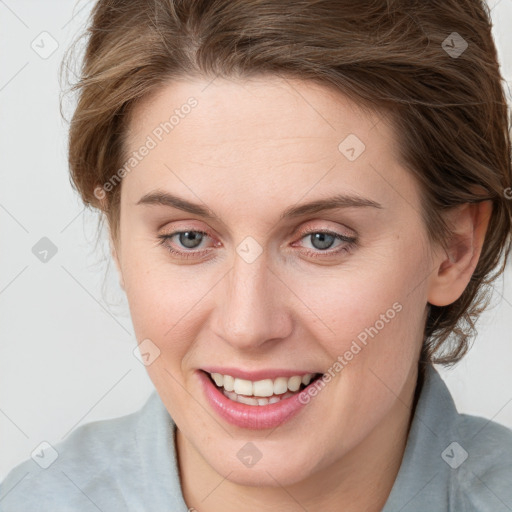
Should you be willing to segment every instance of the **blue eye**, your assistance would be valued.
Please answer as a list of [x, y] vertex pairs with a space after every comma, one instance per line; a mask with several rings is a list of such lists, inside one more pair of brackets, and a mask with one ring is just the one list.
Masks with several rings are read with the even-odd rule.
[[[301, 240], [305, 238], [309, 237], [314, 248], [319, 249], [316, 251], [307, 251], [308, 256], [317, 257], [326, 257], [338, 255], [346, 252], [354, 248], [357, 240], [356, 237], [350, 237], [334, 232], [326, 230], [313, 230], [301, 233]], [[342, 242], [337, 249], [330, 251], [324, 250], [330, 248], [336, 240]]]
[[193, 249], [197, 248], [200, 244], [204, 235], [206, 235], [206, 233], [195, 231], [185, 231], [183, 232], [178, 232], [174, 234], [179, 236], [178, 237], [179, 242], [185, 247], [189, 249]]
[[[158, 236], [160, 245], [163, 245], [168, 251], [177, 256], [185, 258], [195, 257], [198, 254], [206, 252], [204, 251], [197, 251], [193, 252], [176, 250], [167, 242], [178, 235], [179, 243], [183, 245], [187, 249], [194, 249], [199, 246], [204, 236], [209, 236], [206, 232], [195, 230], [189, 230], [187, 231], [179, 231], [169, 234], [163, 234]], [[198, 239], [200, 243], [197, 243]]]
[[[344, 253], [350, 250], [355, 246], [357, 241], [356, 237], [350, 237], [334, 232], [326, 230], [312, 230], [308, 232], [302, 232], [301, 240], [309, 236], [313, 247], [317, 251], [307, 250], [306, 255], [314, 257], [330, 257]], [[164, 246], [171, 254], [180, 258], [195, 258], [200, 257], [205, 254], [208, 250], [190, 251], [200, 246], [205, 237], [210, 238], [207, 232], [196, 230], [188, 230], [186, 231], [178, 231], [168, 234], [164, 234], [158, 235], [159, 244]], [[178, 243], [187, 250], [182, 250], [176, 249], [168, 242], [177, 236]], [[336, 240], [343, 242], [337, 249], [329, 251], [325, 250], [330, 248]]]

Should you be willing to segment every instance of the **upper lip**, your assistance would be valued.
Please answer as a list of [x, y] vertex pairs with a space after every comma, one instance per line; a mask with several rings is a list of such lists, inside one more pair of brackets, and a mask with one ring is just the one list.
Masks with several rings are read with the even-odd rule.
[[303, 376], [307, 374], [311, 374], [315, 375], [322, 372], [284, 369], [273, 369], [251, 370], [245, 370], [237, 368], [207, 366], [207, 367], [200, 368], [204, 371], [210, 373], [218, 373], [224, 375], [229, 375], [235, 378], [243, 379], [253, 381], [268, 379], [272, 379], [273, 380], [279, 377], [291, 377], [296, 375]]

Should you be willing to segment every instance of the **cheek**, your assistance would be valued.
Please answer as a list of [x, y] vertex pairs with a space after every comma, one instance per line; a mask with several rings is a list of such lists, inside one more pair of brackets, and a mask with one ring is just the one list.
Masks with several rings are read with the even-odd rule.
[[144, 339], [148, 338], [159, 347], [162, 355], [161, 362], [166, 361], [169, 366], [179, 364], [197, 337], [197, 330], [203, 323], [205, 311], [205, 298], [218, 280], [217, 274], [198, 271], [196, 266], [177, 266], [153, 257], [139, 257], [133, 252], [131, 261], [125, 261], [123, 273], [126, 293], [133, 325], [139, 343]]
[[182, 330], [187, 323], [187, 315], [193, 311], [194, 305], [198, 303], [201, 297], [201, 287], [190, 283], [185, 286], [176, 280], [165, 278], [161, 280], [154, 275], [146, 275], [146, 279], [137, 279], [135, 286], [131, 287], [127, 294], [132, 319], [138, 336], [147, 336], [151, 333], [156, 338], [155, 343], [164, 342], [166, 338], [176, 337], [176, 333]]
[[361, 332], [377, 323], [377, 328], [383, 331], [383, 327], [397, 322], [405, 302], [410, 302], [411, 276], [405, 273], [403, 265], [399, 268], [388, 261], [380, 266], [361, 267], [352, 271], [334, 270], [328, 274], [294, 277], [293, 291], [301, 301], [297, 301], [296, 311], [303, 311], [302, 319], [309, 318], [308, 324], [315, 329], [316, 337], [325, 339], [348, 340], [358, 336]]
[[308, 336], [317, 341], [329, 355], [333, 365], [339, 356], [344, 356], [343, 364], [353, 369], [367, 367], [398, 373], [401, 368], [405, 373], [420, 349], [424, 324], [423, 319], [426, 303], [426, 276], [428, 271], [422, 246], [416, 241], [416, 245], [411, 244], [409, 248], [392, 244], [359, 260], [358, 265], [329, 269], [321, 274], [294, 279], [294, 291], [307, 305], [297, 303], [301, 312], [303, 325], [308, 331]]

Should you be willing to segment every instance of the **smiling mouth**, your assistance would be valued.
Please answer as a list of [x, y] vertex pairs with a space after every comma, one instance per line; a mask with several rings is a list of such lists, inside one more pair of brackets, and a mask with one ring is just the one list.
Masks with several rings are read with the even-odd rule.
[[205, 373], [213, 384], [223, 395], [231, 400], [248, 405], [257, 405], [261, 406], [276, 403], [291, 397], [299, 393], [308, 386], [323, 376], [323, 373], [311, 373], [301, 376], [283, 377], [279, 377], [275, 379], [265, 379], [258, 381], [251, 381], [217, 373]]

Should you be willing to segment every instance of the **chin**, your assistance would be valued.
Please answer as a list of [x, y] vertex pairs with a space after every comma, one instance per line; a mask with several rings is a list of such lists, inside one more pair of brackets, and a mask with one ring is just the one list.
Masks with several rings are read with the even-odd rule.
[[235, 484], [243, 486], [254, 487], [287, 487], [296, 484], [305, 479], [309, 476], [309, 472], [302, 472], [280, 467], [269, 469], [262, 467], [257, 469], [254, 467], [252, 468], [230, 470], [232, 471], [226, 479]]
[[271, 457], [263, 455], [261, 459], [252, 466], [246, 467], [236, 457], [228, 459], [225, 457], [220, 466], [217, 463], [219, 459], [209, 462], [214, 469], [218, 473], [234, 484], [251, 487], [274, 487], [291, 486], [309, 478], [314, 467], [310, 457], [309, 462], [294, 461], [287, 464], [283, 464], [283, 460], [289, 458], [286, 454], [274, 453], [271, 461]]

